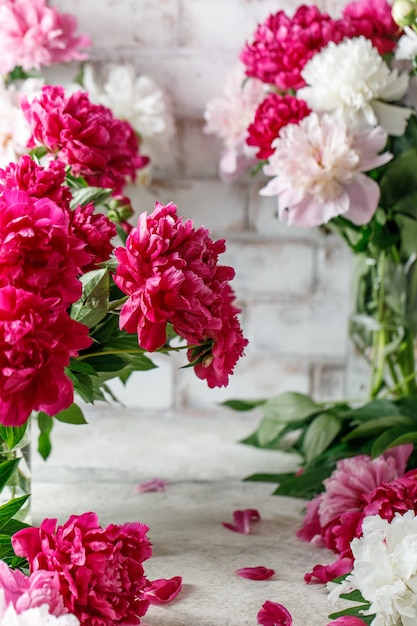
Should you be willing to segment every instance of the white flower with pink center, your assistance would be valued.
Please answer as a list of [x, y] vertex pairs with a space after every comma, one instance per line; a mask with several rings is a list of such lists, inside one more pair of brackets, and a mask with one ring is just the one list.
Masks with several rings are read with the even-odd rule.
[[387, 135], [380, 126], [354, 134], [345, 122], [328, 115], [320, 116], [314, 112], [297, 124], [289, 124], [281, 130], [280, 136], [273, 142], [274, 152], [263, 169], [266, 175], [272, 177], [260, 193], [265, 196], [278, 196], [278, 209], [279, 217], [288, 223], [304, 227], [313, 227], [326, 223], [334, 217], [341, 215], [358, 225], [368, 223], [377, 208], [380, 194], [379, 185], [363, 173], [388, 162], [393, 156], [387, 152], [379, 154], [386, 144]]

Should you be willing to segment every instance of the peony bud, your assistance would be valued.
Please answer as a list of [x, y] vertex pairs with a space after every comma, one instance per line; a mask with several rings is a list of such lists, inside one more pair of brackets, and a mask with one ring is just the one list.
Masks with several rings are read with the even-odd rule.
[[415, 26], [417, 21], [417, 2], [410, 0], [395, 0], [392, 9], [392, 15], [393, 19], [400, 27], [411, 26]]

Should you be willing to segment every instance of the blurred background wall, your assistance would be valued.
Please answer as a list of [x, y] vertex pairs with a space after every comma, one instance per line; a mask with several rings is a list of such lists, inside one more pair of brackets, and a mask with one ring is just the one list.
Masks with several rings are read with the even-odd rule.
[[[251, 398], [268, 396], [287, 390], [313, 393], [317, 399], [342, 398], [346, 393], [348, 348], [347, 331], [350, 284], [350, 255], [338, 239], [320, 232], [287, 227], [275, 219], [276, 199], [259, 197], [258, 190], [262, 185], [262, 175], [252, 180], [247, 176], [232, 184], [221, 183], [217, 170], [221, 141], [203, 132], [205, 103], [222, 94], [226, 77], [236, 62], [241, 48], [259, 23], [271, 13], [283, 9], [290, 15], [300, 3], [294, 0], [88, 0], [51, 0], [58, 9], [78, 16], [79, 32], [89, 33], [94, 43], [89, 58], [98, 68], [108, 62], [133, 64], [139, 74], [148, 74], [170, 95], [178, 131], [163, 155], [159, 156], [150, 186], [131, 186], [129, 190], [137, 212], [152, 211], [155, 200], [165, 203], [171, 201], [178, 205], [179, 213], [210, 229], [216, 238], [227, 238], [227, 251], [222, 261], [235, 267], [236, 277], [233, 283], [242, 310], [241, 321], [250, 343], [227, 388], [211, 390], [188, 369], [177, 369], [182, 362], [174, 357], [157, 358], [159, 369], [132, 377], [125, 388], [118, 385], [113, 387], [126, 405], [168, 411], [213, 409], [218, 402], [233, 397]], [[321, 0], [315, 4], [321, 9], [336, 16], [345, 2], [334, 0]]]

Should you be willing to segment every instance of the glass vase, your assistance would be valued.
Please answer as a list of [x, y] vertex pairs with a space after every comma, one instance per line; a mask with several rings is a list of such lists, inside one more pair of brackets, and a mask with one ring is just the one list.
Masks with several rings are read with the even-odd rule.
[[0, 506], [6, 505], [11, 501], [24, 496], [29, 496], [22, 506], [16, 512], [13, 516], [16, 519], [27, 524], [31, 524], [31, 509], [30, 504], [31, 482], [31, 444], [30, 427], [27, 427], [22, 437], [17, 441], [18, 437], [11, 435], [14, 429], [2, 427], [0, 435], [0, 474], [2, 487], [0, 491]]
[[368, 363], [369, 369], [368, 397], [373, 398], [381, 396], [389, 397], [416, 396], [417, 392], [415, 365], [415, 348], [417, 328], [417, 269], [415, 259], [411, 258], [404, 262], [392, 257], [389, 250], [379, 251], [375, 257], [363, 254], [356, 255], [354, 278], [354, 309], [350, 318], [350, 337], [357, 351]]

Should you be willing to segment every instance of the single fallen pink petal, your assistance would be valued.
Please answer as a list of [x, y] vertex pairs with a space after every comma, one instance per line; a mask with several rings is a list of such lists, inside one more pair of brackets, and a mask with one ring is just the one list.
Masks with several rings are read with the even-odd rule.
[[336, 619], [336, 620], [330, 622], [325, 626], [366, 626], [365, 622], [359, 618], [355, 616], [341, 616]]
[[172, 601], [178, 594], [181, 590], [182, 586], [182, 577], [178, 576], [175, 576], [170, 579], [157, 579], [153, 581], [147, 581], [147, 584], [144, 589], [145, 598], [152, 604], [163, 604]]
[[255, 580], [265, 580], [271, 578], [275, 573], [274, 569], [269, 569], [263, 566], [258, 566], [254, 567], [246, 567], [236, 570], [236, 574], [244, 578]]
[[138, 493], [155, 492], [162, 491], [166, 488], [169, 483], [166, 480], [158, 478], [154, 478], [147, 481], [142, 482], [137, 485], [136, 490]]
[[338, 560], [331, 564], [326, 566], [319, 564], [313, 567], [312, 573], [306, 573], [304, 577], [305, 582], [308, 584], [312, 582], [326, 583], [331, 581], [338, 577], [351, 572], [353, 565], [353, 561], [351, 557], [340, 557]]
[[288, 610], [281, 604], [270, 601], [265, 601], [257, 615], [257, 621], [260, 626], [292, 626], [292, 617]]
[[259, 512], [255, 509], [246, 509], [244, 510], [237, 510], [233, 512], [234, 524], [223, 522], [222, 525], [226, 528], [235, 532], [243, 534], [250, 534], [252, 529], [251, 528], [251, 522], [257, 522], [261, 520]]

